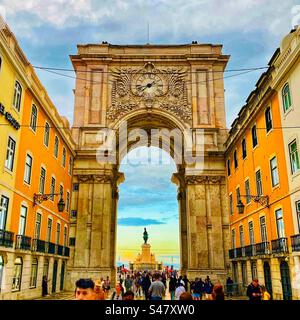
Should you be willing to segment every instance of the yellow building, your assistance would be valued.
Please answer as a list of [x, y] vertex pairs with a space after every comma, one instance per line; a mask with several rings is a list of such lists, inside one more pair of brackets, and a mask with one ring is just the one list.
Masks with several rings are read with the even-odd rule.
[[67, 119], [60, 116], [50, 99], [45, 89], [40, 82], [32, 66], [27, 60], [10, 28], [1, 21], [0, 22], [5, 27], [0, 30], [0, 55], [1, 59], [0, 84], [0, 201], [0, 299], [24, 299], [40, 297], [42, 293], [42, 282], [45, 275], [48, 280], [48, 293], [54, 293], [63, 290], [66, 276], [66, 267], [70, 252], [68, 245], [71, 207], [72, 176], [73, 160], [75, 156], [75, 147]]
[[[286, 116], [282, 116], [282, 103], [289, 103], [291, 99], [291, 92], [285, 93], [288, 76], [278, 72], [280, 61], [288, 55], [282, 45], [274, 54], [270, 61], [268, 70], [261, 76], [256, 85], [256, 89], [249, 95], [246, 105], [241, 109], [237, 118], [233, 123], [226, 143], [227, 183], [229, 205], [231, 240], [231, 248], [229, 252], [234, 280], [239, 283], [241, 289], [245, 289], [253, 278], [258, 278], [261, 284], [265, 284], [274, 299], [300, 299], [299, 284], [299, 249], [298, 223], [293, 209], [297, 203], [295, 196], [300, 187], [299, 183], [291, 187], [291, 182], [299, 175], [299, 144], [293, 144], [292, 153], [287, 151], [291, 143], [296, 140], [297, 127], [295, 123], [292, 131], [287, 129]], [[294, 58], [293, 67], [296, 71], [299, 66], [299, 50], [291, 54]], [[295, 168], [294, 176], [289, 179], [289, 172]], [[299, 123], [299, 117], [291, 117]], [[292, 137], [286, 138], [286, 136], [293, 132]], [[285, 70], [292, 70], [291, 65]]]

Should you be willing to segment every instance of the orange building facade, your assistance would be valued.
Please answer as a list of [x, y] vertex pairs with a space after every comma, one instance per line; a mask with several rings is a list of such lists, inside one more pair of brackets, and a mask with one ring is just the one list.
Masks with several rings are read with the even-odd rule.
[[274, 299], [300, 299], [300, 293], [298, 289], [296, 266], [294, 257], [294, 248], [292, 239], [295, 235], [295, 219], [291, 205], [291, 193], [288, 174], [290, 167], [290, 160], [286, 157], [284, 135], [281, 113], [281, 93], [273, 89], [274, 63], [280, 55], [279, 48], [270, 60], [268, 69], [260, 78], [256, 85], [256, 89], [249, 96], [246, 104], [240, 111], [237, 119], [233, 122], [226, 145], [227, 181], [230, 220], [231, 246], [229, 253], [232, 269], [233, 279], [239, 286], [240, 291], [245, 292], [247, 286], [254, 278], [258, 278], [260, 283], [265, 285]]
[[[0, 299], [13, 299], [34, 298], [42, 295], [42, 277], [47, 276], [49, 294], [58, 292], [64, 289], [67, 262], [69, 257], [69, 223], [71, 207], [72, 175], [73, 160], [75, 155], [74, 150], [74, 144], [67, 119], [60, 116], [34, 71], [33, 67], [29, 63], [23, 66], [26, 71], [24, 75], [28, 81], [28, 85], [20, 90], [22, 96], [20, 110], [21, 126], [19, 130], [19, 138], [15, 143], [13, 152], [6, 144], [6, 140], [1, 142], [7, 150], [6, 157], [11, 151], [11, 173], [15, 178], [9, 194], [1, 187], [0, 191], [1, 201], [1, 218], [5, 217], [0, 236], [1, 275], [0, 280]], [[4, 41], [13, 41], [15, 50], [9, 53], [16, 56], [21, 51], [15, 38], [6, 25], [8, 37]], [[12, 92], [16, 89], [12, 87]]]

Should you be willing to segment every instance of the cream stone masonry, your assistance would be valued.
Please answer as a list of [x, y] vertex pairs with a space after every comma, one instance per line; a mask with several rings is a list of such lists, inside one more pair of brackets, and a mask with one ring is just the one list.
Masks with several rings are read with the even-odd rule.
[[[109, 276], [114, 284], [116, 277], [116, 247], [118, 192], [118, 185], [124, 181], [124, 176], [119, 171], [119, 166], [129, 147], [138, 147], [117, 134], [121, 126], [126, 120], [128, 131], [139, 128], [148, 132], [148, 139], [139, 145], [149, 146], [149, 132], [153, 129], [176, 129], [182, 133], [188, 130], [192, 132], [192, 144], [187, 151], [188, 155], [193, 155], [197, 147], [202, 147], [202, 161], [190, 164], [185, 161], [177, 164], [178, 172], [173, 174], [172, 180], [178, 187], [180, 229], [181, 271], [189, 277], [210, 275], [213, 281], [219, 280], [224, 282], [230, 267], [228, 258], [229, 240], [229, 219], [227, 212], [225, 177], [224, 144], [227, 136], [225, 116], [223, 73], [229, 59], [228, 55], [222, 55], [222, 45], [200, 44], [174, 45], [113, 45], [105, 43], [97, 44], [78, 45], [78, 54], [70, 56], [77, 76], [75, 94], [74, 122], [72, 132], [76, 145], [76, 158], [74, 162], [74, 183], [79, 183], [79, 190], [73, 193], [72, 210], [77, 210], [77, 219], [72, 220], [70, 233], [76, 240], [69, 259], [67, 277], [67, 289], [73, 289], [75, 281], [80, 277], [90, 277], [94, 279]], [[105, 143], [105, 137], [98, 132], [104, 128], [109, 128], [117, 133], [116, 163], [99, 162], [96, 158], [98, 148]], [[176, 147], [176, 142], [171, 142], [170, 155], [175, 158], [183, 155]], [[159, 136], [156, 141], [161, 148], [168, 150]]]

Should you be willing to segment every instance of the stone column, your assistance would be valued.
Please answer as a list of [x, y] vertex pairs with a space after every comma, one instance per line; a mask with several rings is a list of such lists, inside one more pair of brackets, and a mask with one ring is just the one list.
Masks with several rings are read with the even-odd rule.
[[188, 245], [188, 268], [190, 277], [210, 275], [212, 279], [216, 280], [225, 281], [229, 265], [227, 266], [225, 259], [223, 230], [228, 228], [228, 223], [224, 216], [224, 212], [222, 208], [224, 201], [225, 193], [222, 195], [222, 190], [225, 180], [223, 176], [194, 175], [185, 177], [187, 198], [186, 200]]

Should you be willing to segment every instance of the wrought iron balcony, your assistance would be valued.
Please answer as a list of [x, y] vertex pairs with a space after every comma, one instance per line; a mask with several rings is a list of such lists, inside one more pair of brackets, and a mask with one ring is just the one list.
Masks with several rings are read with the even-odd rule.
[[256, 255], [265, 255], [270, 254], [270, 243], [266, 241], [266, 242], [257, 243], [255, 246]]
[[232, 259], [236, 258], [237, 257], [236, 253], [236, 249], [230, 249], [229, 252], [229, 258]]
[[273, 240], [271, 241], [272, 249], [272, 253], [287, 253], [288, 251], [288, 247], [287, 238], [278, 238], [280, 239]]
[[300, 234], [292, 236], [291, 235], [292, 250], [293, 252], [297, 251], [298, 253], [300, 250]]
[[16, 235], [16, 238], [15, 249], [26, 250], [31, 250], [31, 238], [23, 235]]
[[32, 246], [31, 250], [35, 252], [45, 253], [46, 251], [46, 242], [42, 240], [38, 239], [33, 239], [32, 242]]
[[57, 246], [56, 254], [62, 256], [63, 254], [63, 246], [59, 245], [55, 245]]
[[13, 247], [13, 245], [14, 233], [8, 231], [2, 230], [0, 230], [0, 246], [9, 247]]
[[246, 256], [245, 255], [245, 248], [243, 247], [239, 247], [241, 248], [236, 248], [237, 259], [238, 258]]
[[68, 247], [64, 247], [63, 254], [63, 256], [68, 257], [70, 256], [70, 248]]
[[251, 257], [255, 255], [255, 245], [249, 245], [244, 247], [245, 252], [245, 256], [247, 257]]
[[48, 242], [47, 245], [48, 249], [47, 247], [48, 250], [47, 251], [48, 254], [55, 254], [55, 249], [56, 245], [54, 243]]

